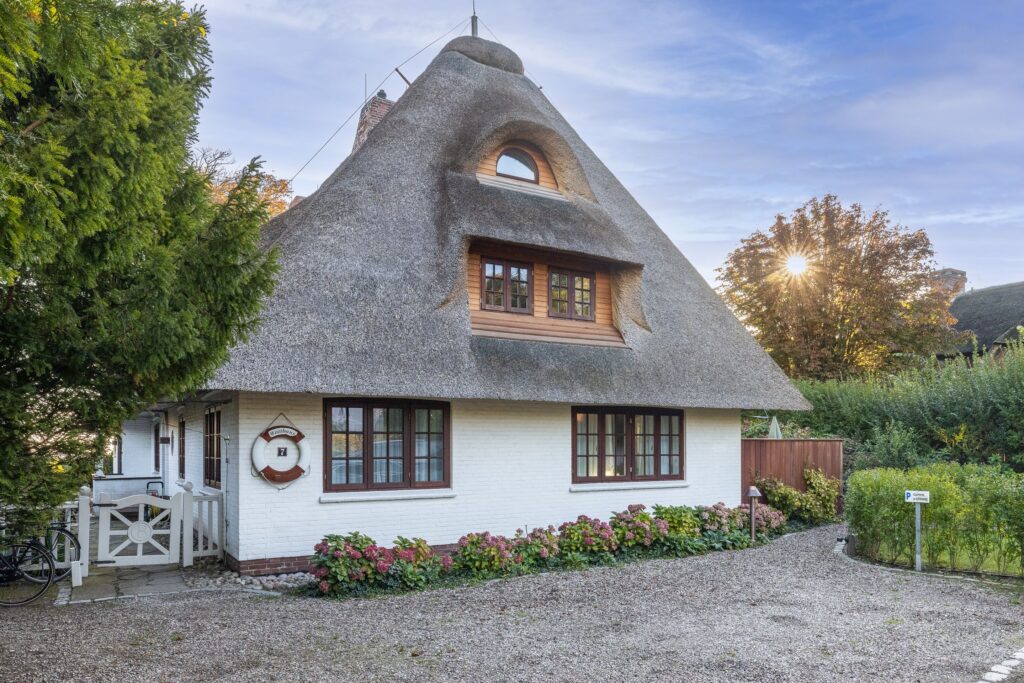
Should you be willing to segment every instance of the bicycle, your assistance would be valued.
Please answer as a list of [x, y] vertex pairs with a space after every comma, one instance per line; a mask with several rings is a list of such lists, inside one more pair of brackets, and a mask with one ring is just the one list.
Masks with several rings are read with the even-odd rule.
[[54, 581], [55, 563], [49, 550], [35, 538], [21, 543], [10, 543], [0, 554], [0, 607], [11, 607], [29, 604], [44, 595]]
[[47, 531], [45, 546], [49, 551], [54, 561], [54, 582], [59, 582], [70, 576], [72, 563], [78, 561], [81, 556], [81, 547], [77, 536], [68, 530], [66, 522], [58, 521], [50, 524]]

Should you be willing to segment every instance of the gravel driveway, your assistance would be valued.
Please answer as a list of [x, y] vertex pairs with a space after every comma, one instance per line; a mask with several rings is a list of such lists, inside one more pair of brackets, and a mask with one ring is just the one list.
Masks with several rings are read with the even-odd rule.
[[205, 681], [643, 681], [978, 681], [989, 667], [1024, 647], [1024, 619], [1019, 592], [942, 579], [891, 572], [833, 555], [838, 526], [788, 536], [764, 548], [577, 572], [531, 576], [477, 586], [369, 600], [338, 601], [211, 592], [56, 608], [48, 605], [4, 612], [0, 640], [0, 680]]

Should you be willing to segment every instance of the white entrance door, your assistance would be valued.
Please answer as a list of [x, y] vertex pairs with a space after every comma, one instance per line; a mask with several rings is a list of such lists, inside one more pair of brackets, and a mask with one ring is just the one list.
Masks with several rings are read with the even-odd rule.
[[137, 494], [114, 501], [97, 503], [99, 518], [96, 561], [100, 564], [112, 564], [116, 566], [134, 566], [178, 563], [180, 556], [182, 517], [182, 495], [178, 493], [169, 500], [150, 495]]

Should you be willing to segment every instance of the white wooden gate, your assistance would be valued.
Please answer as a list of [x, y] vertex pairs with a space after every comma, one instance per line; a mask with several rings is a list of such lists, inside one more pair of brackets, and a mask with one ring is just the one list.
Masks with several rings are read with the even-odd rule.
[[114, 501], [102, 499], [93, 506], [99, 512], [96, 563], [118, 566], [128, 566], [170, 564], [178, 563], [180, 558], [182, 521], [182, 494], [178, 493], [169, 500], [146, 494], [136, 494]]
[[[192, 482], [185, 482], [183, 489], [168, 499], [142, 493], [115, 500], [104, 494], [93, 503], [89, 487], [82, 487], [77, 505], [77, 533], [82, 549], [82, 557], [77, 570], [82, 577], [88, 576], [90, 560], [104, 565], [129, 566], [180, 563], [184, 566], [191, 566], [195, 557], [224, 557], [225, 524], [222, 493], [194, 494]], [[90, 514], [95, 514], [98, 520], [95, 556], [90, 559]]]

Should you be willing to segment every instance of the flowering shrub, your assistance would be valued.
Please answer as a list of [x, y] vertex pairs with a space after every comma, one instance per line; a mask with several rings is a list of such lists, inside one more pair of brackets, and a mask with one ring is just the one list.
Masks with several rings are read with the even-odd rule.
[[524, 569], [553, 566], [557, 564], [560, 552], [559, 540], [556, 529], [553, 525], [545, 528], [536, 528], [525, 534], [522, 529], [518, 530], [513, 542], [515, 554], [522, 558], [520, 564]]
[[723, 534], [727, 534], [739, 528], [737, 516], [734, 510], [730, 508], [723, 503], [719, 502], [712, 506], [702, 506], [697, 508], [702, 533], [711, 532], [718, 532]]
[[[557, 567], [580, 568], [595, 564], [616, 562], [618, 558], [653, 554], [683, 556], [718, 550], [745, 548], [752, 544], [749, 532], [749, 511], [745, 508], [730, 509], [723, 502], [709, 507], [655, 506], [653, 514], [642, 504], [631, 505], [624, 511], [614, 513], [609, 523], [583, 515], [558, 527], [550, 526], [529, 530], [519, 529], [512, 538], [485, 532], [469, 533], [461, 538], [453, 555], [438, 555], [423, 539], [398, 537], [391, 548], [381, 546], [365, 534], [329, 535], [314, 546], [315, 553], [310, 559], [320, 593], [328, 595], [349, 595], [375, 588], [420, 589], [449, 571], [481, 578], [514, 574]], [[782, 512], [762, 504], [756, 514], [757, 529], [762, 539], [782, 528], [787, 518]]]
[[639, 504], [629, 505], [626, 511], [614, 513], [610, 525], [614, 532], [617, 545], [621, 549], [628, 549], [640, 546], [649, 547], [653, 544], [664, 539], [668, 532], [668, 523], [664, 520], [654, 518], [650, 513], [646, 512], [646, 506]]
[[323, 594], [340, 594], [354, 592], [371, 587], [393, 587], [418, 588], [435, 579], [450, 566], [450, 561], [437, 557], [425, 540], [399, 537], [393, 549], [377, 545], [373, 539], [361, 533], [356, 532], [346, 535], [329, 535], [313, 547], [315, 553], [310, 559], [314, 575], [319, 579], [318, 588]]
[[502, 535], [494, 535], [486, 531], [481, 533], [471, 533], [464, 536], [458, 541], [458, 548], [454, 555], [453, 564], [454, 568], [468, 571], [478, 577], [483, 576], [508, 573], [515, 569], [523, 560], [522, 555], [514, 553], [515, 545], [513, 541]]
[[598, 519], [580, 515], [576, 521], [563, 523], [559, 528], [559, 545], [562, 553], [613, 553], [617, 547], [617, 541], [615, 532], [609, 524]]
[[[756, 530], [757, 534], [774, 535], [784, 529], [786, 522], [786, 515], [772, 507], [764, 504], [760, 504], [756, 506], [755, 518]], [[738, 529], [749, 530], [750, 524], [749, 507], [739, 507], [734, 510], [736, 524]]]
[[685, 537], [699, 537], [701, 530], [701, 521], [696, 509], [688, 506], [672, 506], [654, 505], [655, 519], [664, 520], [668, 525], [668, 534]]

